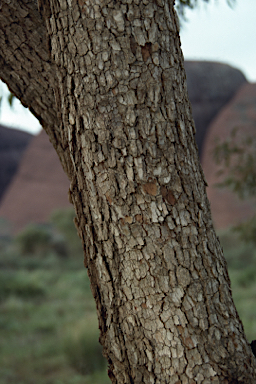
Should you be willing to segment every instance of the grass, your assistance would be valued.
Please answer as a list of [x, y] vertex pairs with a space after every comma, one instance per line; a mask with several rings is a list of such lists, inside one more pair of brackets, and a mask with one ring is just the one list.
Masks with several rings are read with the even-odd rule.
[[220, 242], [223, 247], [224, 255], [227, 261], [231, 284], [233, 298], [238, 312], [244, 326], [246, 336], [249, 342], [256, 339], [256, 262], [256, 251], [254, 243], [245, 243], [241, 241], [236, 233], [231, 230], [227, 230], [219, 234]]
[[[96, 314], [86, 317], [86, 327], [84, 321], [77, 322], [76, 326], [66, 332], [64, 338], [63, 343], [64, 349], [68, 358], [70, 365], [76, 369], [80, 373], [85, 375], [92, 374], [96, 372], [101, 371], [105, 366], [105, 360], [102, 355], [102, 348], [100, 344], [94, 342], [99, 338], [99, 333], [97, 327], [97, 321]], [[91, 329], [89, 334], [88, 329]]]
[[90, 286], [86, 271], [83, 266], [83, 258], [67, 259], [60, 259], [52, 254], [44, 257], [21, 256], [13, 254], [11, 260], [4, 252], [0, 258], [1, 271], [0, 276], [0, 379], [1, 384], [91, 384], [106, 384], [111, 382], [107, 376], [106, 362], [102, 356], [98, 340], [99, 336], [97, 326], [95, 305], [90, 290]]
[[[39, 253], [35, 254], [20, 253], [11, 243], [9, 247], [2, 246], [0, 256], [0, 384], [109, 384], [106, 363], [102, 356], [98, 340], [99, 336], [97, 326], [95, 305], [90, 290], [90, 285], [86, 271], [83, 266], [82, 255], [73, 257], [62, 257], [49, 248], [46, 254]], [[220, 234], [221, 243], [228, 262], [234, 300], [243, 323], [249, 341], [256, 338], [256, 252], [253, 246], [241, 243], [234, 233], [226, 231]]]

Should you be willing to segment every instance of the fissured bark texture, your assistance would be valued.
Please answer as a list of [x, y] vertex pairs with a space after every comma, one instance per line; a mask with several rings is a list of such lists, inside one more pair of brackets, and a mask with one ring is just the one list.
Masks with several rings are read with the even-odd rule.
[[[70, 196], [77, 213], [76, 225], [84, 245], [85, 261], [97, 307], [104, 353], [109, 362], [109, 374], [113, 383], [177, 383], [253, 383], [255, 378], [255, 360], [244, 334], [243, 329], [232, 300], [229, 278], [219, 242], [213, 229], [203, 176], [194, 139], [194, 125], [187, 96], [183, 58], [181, 53], [177, 19], [171, 1], [159, 0], [45, 0], [39, 2], [39, 9], [47, 29], [40, 23], [50, 54], [47, 60], [49, 69], [41, 79], [41, 73], [31, 75], [38, 84], [32, 84], [39, 93], [49, 94], [45, 87], [49, 83], [50, 112], [54, 117], [50, 127], [47, 121], [47, 107], [42, 122], [46, 126], [71, 181]], [[9, 6], [7, 0], [1, 5], [7, 13]], [[43, 43], [43, 37], [35, 48], [39, 50]], [[38, 103], [33, 99], [34, 111]], [[22, 47], [27, 44], [24, 38]]]

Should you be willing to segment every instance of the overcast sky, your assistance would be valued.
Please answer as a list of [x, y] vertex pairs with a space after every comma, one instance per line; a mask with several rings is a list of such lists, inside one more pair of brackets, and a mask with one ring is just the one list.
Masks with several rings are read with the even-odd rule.
[[[256, 0], [236, 0], [236, 5], [231, 9], [227, 4], [226, 0], [211, 0], [210, 4], [206, 4], [199, 0], [200, 6], [195, 10], [187, 10], [186, 13], [187, 22], [182, 22], [181, 37], [182, 47], [185, 59], [190, 60], [206, 60], [217, 61], [229, 64], [241, 70], [249, 81], [256, 82]], [[12, 111], [8, 106], [7, 102], [3, 99], [0, 115], [0, 123], [22, 129], [36, 134], [40, 129], [38, 121], [31, 115], [29, 111], [23, 108], [16, 99]], [[0, 85], [2, 93], [6, 92], [4, 85]]]
[[188, 22], [183, 22], [181, 30], [181, 39], [182, 47], [185, 59], [218, 61], [227, 63], [242, 70], [249, 81], [256, 82], [256, 0], [237, 0], [233, 8], [229, 7], [226, 0], [213, 0], [207, 5], [200, 0], [200, 6], [195, 10], [187, 10], [186, 14]]

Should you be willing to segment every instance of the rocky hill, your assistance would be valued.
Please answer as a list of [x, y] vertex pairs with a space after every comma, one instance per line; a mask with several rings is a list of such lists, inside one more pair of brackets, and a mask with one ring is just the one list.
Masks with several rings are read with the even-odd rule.
[[[234, 222], [236, 217], [241, 220], [240, 214], [236, 214], [236, 209], [240, 203], [235, 200], [233, 206], [229, 207], [230, 195], [229, 190], [226, 199], [220, 210], [218, 205], [219, 193], [214, 190], [215, 174], [214, 167], [209, 167], [213, 160], [209, 157], [210, 152], [209, 147], [212, 136], [207, 134], [210, 126], [210, 132], [216, 131], [222, 137], [227, 136], [226, 122], [214, 120], [222, 111], [225, 106], [229, 106], [232, 115], [235, 105], [233, 99], [240, 90], [250, 88], [243, 74], [238, 70], [224, 64], [208, 62], [189, 62], [185, 63], [189, 96], [192, 103], [192, 108], [197, 130], [196, 137], [209, 185], [209, 195], [213, 209], [213, 218], [218, 227], [229, 225]], [[38, 136], [34, 137], [21, 162], [19, 170], [0, 205], [0, 216], [5, 218], [12, 223], [14, 232], [18, 231], [31, 222], [43, 223], [47, 220], [54, 209], [69, 205], [67, 194], [69, 183], [67, 178], [62, 169], [58, 159], [45, 133], [42, 131]], [[248, 107], [248, 112], [255, 100], [243, 92], [240, 97], [245, 97], [244, 101]], [[227, 216], [231, 209], [232, 217]], [[215, 212], [220, 212], [220, 216], [216, 216]], [[225, 221], [223, 217], [230, 217]], [[207, 143], [204, 149], [205, 138]]]
[[201, 157], [205, 135], [209, 125], [214, 118], [218, 113], [231, 99], [240, 87], [247, 82], [246, 78], [241, 71], [228, 65], [216, 62], [200, 61], [185, 61], [185, 68], [187, 76], [187, 87], [190, 100], [192, 104], [193, 115], [196, 126], [196, 139], [200, 157]]
[[218, 188], [216, 184], [221, 182], [227, 176], [224, 174], [218, 177], [218, 170], [220, 169], [213, 160], [213, 151], [216, 140], [218, 137], [224, 140], [230, 137], [231, 132], [234, 128], [238, 128], [237, 141], [239, 143], [239, 138], [248, 136], [252, 137], [256, 137], [256, 84], [247, 84], [242, 86], [231, 100], [221, 111], [216, 117], [212, 123], [208, 128], [203, 148], [202, 157], [202, 164], [208, 184], [207, 192], [211, 205], [214, 223], [217, 228], [223, 228], [243, 221], [248, 218], [256, 214], [256, 201], [253, 199], [245, 201], [241, 200], [227, 188]]
[[31, 134], [15, 129], [10, 129], [2, 125], [0, 125], [0, 182], [0, 202], [3, 197], [5, 191], [8, 187], [13, 177], [17, 171], [20, 162], [23, 154], [33, 136]]
[[0, 208], [0, 217], [8, 220], [11, 224], [12, 231], [17, 232], [29, 223], [44, 223], [48, 220], [52, 212], [58, 208], [65, 207], [69, 205], [67, 192], [69, 185], [68, 179], [63, 170], [57, 155], [50, 142], [45, 132], [41, 131], [39, 135], [33, 137], [30, 144], [21, 161], [19, 169], [1, 203]]

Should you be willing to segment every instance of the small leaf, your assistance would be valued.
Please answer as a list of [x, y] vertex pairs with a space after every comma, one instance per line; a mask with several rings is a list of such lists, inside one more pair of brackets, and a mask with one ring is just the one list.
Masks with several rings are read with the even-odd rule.
[[13, 102], [15, 98], [15, 96], [11, 93], [9, 93], [8, 98], [9, 105], [12, 107], [13, 106]]

